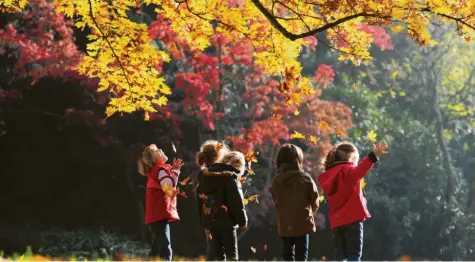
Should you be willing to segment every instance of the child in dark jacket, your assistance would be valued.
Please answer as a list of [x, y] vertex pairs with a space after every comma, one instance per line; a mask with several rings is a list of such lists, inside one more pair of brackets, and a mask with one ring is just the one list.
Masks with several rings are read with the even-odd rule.
[[335, 260], [360, 261], [362, 255], [363, 239], [363, 221], [371, 217], [368, 211], [361, 187], [361, 179], [369, 172], [380, 156], [387, 154], [387, 145], [383, 143], [379, 143], [373, 146], [373, 150], [358, 164], [359, 154], [357, 149], [352, 143], [344, 142], [335, 146], [327, 155], [324, 162], [325, 172], [318, 177], [319, 182], [328, 199], [330, 208], [329, 217], [330, 223], [332, 230], [335, 249]]
[[207, 258], [209, 260], [238, 260], [238, 252], [236, 227], [247, 228], [247, 215], [245, 209], [242, 190], [238, 178], [244, 173], [245, 167], [245, 159], [243, 154], [239, 152], [234, 151], [228, 153], [217, 163], [212, 164], [209, 168], [203, 170], [203, 175], [200, 180], [199, 193], [200, 205], [202, 217], [201, 219], [203, 226], [209, 230], [210, 236], [210, 251]]
[[212, 248], [209, 229], [204, 226], [203, 222], [203, 218], [202, 199], [198, 198], [201, 191], [201, 188], [199, 183], [202, 179], [203, 174], [203, 170], [207, 169], [213, 164], [221, 159], [225, 154], [229, 152], [229, 149], [224, 142], [219, 142], [216, 140], [206, 140], [202, 145], [199, 152], [196, 155], [196, 163], [201, 169], [198, 175], [198, 182], [196, 190], [197, 194], [196, 196], [197, 202], [198, 211], [201, 225], [202, 225], [205, 231], [207, 244], [207, 249], [206, 253], [208, 260], [212, 260], [213, 255], [214, 257], [214, 252]]
[[303, 153], [300, 148], [292, 144], [284, 144], [280, 149], [277, 155], [276, 160], [277, 171], [275, 177], [272, 182], [272, 196], [274, 200], [277, 213], [278, 233], [282, 237], [284, 246], [283, 257], [283, 261], [306, 261], [308, 254], [309, 234], [315, 232], [316, 228], [313, 214], [319, 207], [317, 186], [309, 174], [304, 171], [302, 166], [303, 160]]

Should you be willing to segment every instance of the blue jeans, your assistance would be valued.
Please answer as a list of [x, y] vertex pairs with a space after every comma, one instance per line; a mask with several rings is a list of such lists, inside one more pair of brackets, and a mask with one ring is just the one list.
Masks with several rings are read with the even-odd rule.
[[158, 257], [166, 261], [171, 261], [172, 257], [172, 253], [170, 237], [170, 228], [169, 224], [167, 220], [162, 220], [149, 225], [152, 236], [152, 248], [150, 252], [149, 257], [154, 258]]
[[306, 261], [308, 257], [308, 252], [309, 236], [308, 234], [303, 236], [297, 237], [282, 237], [284, 246], [283, 255], [283, 260], [286, 261]]
[[335, 261], [359, 261], [361, 260], [363, 244], [363, 222], [359, 221], [361, 222], [357, 222], [337, 227], [332, 230], [335, 250]]

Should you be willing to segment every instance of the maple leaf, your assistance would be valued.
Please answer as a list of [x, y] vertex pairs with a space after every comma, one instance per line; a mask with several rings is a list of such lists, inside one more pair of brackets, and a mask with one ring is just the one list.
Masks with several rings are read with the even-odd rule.
[[258, 197], [261, 195], [253, 195], [251, 196], [243, 199], [244, 205], [246, 205], [250, 202], [255, 201], [256, 203], [260, 203], [258, 201]]
[[257, 249], [256, 251], [256, 248], [251, 246], [251, 248], [250, 248], [253, 253], [256, 253]]
[[316, 145], [318, 141], [316, 136], [310, 135], [309, 139], [310, 141], [311, 142]]
[[337, 129], [336, 132], [337, 135], [342, 137], [346, 137], [346, 132], [340, 129]]
[[246, 168], [246, 169], [250, 175], [255, 175], [255, 173], [253, 169], [249, 167]]
[[327, 260], [326, 256], [322, 256], [322, 260], [325, 261]]
[[372, 142], [376, 142], [377, 141], [377, 137], [376, 139], [377, 136], [376, 132], [373, 130], [372, 130], [368, 132], [367, 136], [368, 140]]
[[361, 185], [362, 190], [366, 185], [366, 183], [364, 179], [361, 179], [361, 184], [360, 182]]
[[188, 177], [179, 182], [181, 185], [187, 185], [190, 180], [191, 176]]
[[241, 177], [238, 178], [238, 181], [242, 184], [246, 182], [246, 178], [241, 176]]
[[256, 163], [257, 163], [257, 159], [255, 155], [254, 151], [250, 151], [245, 154], [245, 159], [248, 163], [250, 161]]
[[356, 89], [357, 88], [356, 84], [353, 83], [352, 86], [353, 89]]
[[290, 138], [293, 139], [305, 139], [305, 136], [302, 134], [296, 131], [293, 132], [295, 133], [291, 135]]
[[196, 192], [196, 191], [199, 186], [199, 182], [196, 182], [196, 184], [192, 191], [192, 192]]
[[266, 242], [263, 247], [265, 253], [266, 251], [267, 253], [268, 247], [267, 243]]
[[208, 195], [207, 197], [204, 193], [200, 193], [202, 194], [199, 194], [199, 198], [204, 200], [208, 199]]
[[318, 198], [319, 203], [320, 202], [323, 202], [324, 200], [324, 196], [322, 195], [321, 194]]
[[221, 205], [221, 208], [225, 210], [225, 212], [228, 212], [228, 207], [224, 205]]
[[297, 116], [298, 115], [300, 114], [300, 111], [297, 109], [292, 113]]
[[319, 128], [323, 131], [327, 131], [327, 130], [329, 126], [327, 122], [325, 121], [320, 121], [319, 126]]

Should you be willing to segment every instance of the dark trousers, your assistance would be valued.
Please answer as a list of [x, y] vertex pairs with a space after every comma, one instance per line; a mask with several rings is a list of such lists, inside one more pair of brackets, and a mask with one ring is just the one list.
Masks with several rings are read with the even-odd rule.
[[[230, 261], [237, 261], [239, 258], [238, 254], [237, 237], [236, 229], [222, 229], [212, 230], [207, 234], [208, 238], [207, 261], [223, 261], [225, 260]], [[211, 237], [208, 235], [211, 234]]]
[[284, 248], [283, 253], [283, 260], [286, 261], [307, 261], [308, 255], [309, 234], [303, 236], [297, 237], [282, 237], [283, 241]]
[[335, 251], [335, 261], [359, 261], [361, 260], [363, 244], [363, 222], [356, 222], [350, 224], [337, 227], [333, 229], [333, 236]]
[[149, 257], [154, 258], [160, 257], [159, 258], [167, 261], [171, 261], [172, 257], [172, 253], [170, 237], [170, 227], [168, 221], [164, 220], [160, 221], [150, 224], [149, 226], [152, 237], [152, 248], [150, 252]]

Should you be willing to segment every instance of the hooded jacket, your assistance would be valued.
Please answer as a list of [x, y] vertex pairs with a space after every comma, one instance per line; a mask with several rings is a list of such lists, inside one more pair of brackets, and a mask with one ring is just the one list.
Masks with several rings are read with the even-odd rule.
[[350, 162], [336, 162], [333, 166], [318, 177], [318, 180], [324, 192], [327, 196], [329, 203], [330, 210], [329, 215], [330, 224], [332, 229], [336, 227], [356, 222], [365, 220], [371, 217], [366, 205], [366, 200], [363, 194], [361, 186], [361, 180], [371, 169], [378, 159], [374, 153], [370, 151], [369, 156], [365, 157], [357, 166]]
[[[237, 226], [241, 227], [247, 225], [247, 215], [245, 209], [241, 184], [238, 181], [238, 177], [241, 172], [230, 165], [221, 163], [215, 163], [207, 169], [203, 169], [199, 175], [199, 185], [197, 189], [197, 196], [198, 198], [200, 219], [202, 226], [208, 229], [221, 229], [234, 228]], [[204, 215], [207, 214], [204, 210], [208, 208], [211, 209], [212, 222], [208, 219], [204, 219]]]
[[292, 164], [283, 163], [277, 171], [272, 183], [272, 196], [275, 204], [277, 215], [278, 232], [281, 237], [296, 237], [303, 236], [310, 233], [315, 232], [316, 228], [313, 214], [312, 205], [319, 196], [317, 187], [310, 175]]

